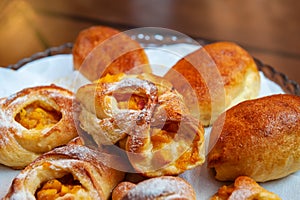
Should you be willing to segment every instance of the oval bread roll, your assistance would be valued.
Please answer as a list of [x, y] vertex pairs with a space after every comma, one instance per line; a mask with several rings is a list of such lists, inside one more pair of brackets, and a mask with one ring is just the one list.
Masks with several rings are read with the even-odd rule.
[[144, 50], [137, 41], [131, 39], [128, 35], [110, 27], [100, 26], [93, 26], [81, 31], [78, 35], [74, 44], [73, 51], [73, 58], [74, 68], [82, 73], [87, 78], [92, 81], [102, 77], [108, 73], [111, 74], [117, 74], [122, 72], [126, 73], [130, 71], [132, 73], [151, 72], [151, 68], [148, 64], [148, 58]]
[[[300, 97], [286, 94], [278, 94], [257, 99], [245, 101], [230, 109], [219, 118], [214, 124], [212, 128], [211, 137], [215, 137], [219, 135], [218, 140], [208, 155], [208, 167], [216, 170], [216, 179], [223, 181], [232, 180], [242, 175], [248, 176], [259, 182], [263, 182], [284, 177], [300, 169]], [[221, 118], [225, 116], [225, 124]]]
[[[226, 109], [242, 101], [254, 98], [259, 94], [260, 86], [260, 76], [256, 65], [253, 59], [249, 53], [238, 45], [230, 42], [217, 42], [205, 46], [186, 56], [177, 62], [165, 76], [183, 96], [187, 96], [187, 105], [192, 105], [191, 108], [194, 116], [198, 115], [198, 110], [200, 113], [200, 120], [204, 126], [208, 126]], [[197, 99], [190, 98], [192, 95], [188, 89], [186, 83], [178, 80], [186, 79], [190, 84], [196, 94]]]

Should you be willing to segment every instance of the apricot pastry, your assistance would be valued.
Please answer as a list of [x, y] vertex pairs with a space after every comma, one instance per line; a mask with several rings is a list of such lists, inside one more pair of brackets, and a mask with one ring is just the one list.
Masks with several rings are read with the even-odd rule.
[[150, 177], [165, 175], [175, 175], [199, 165], [204, 162], [204, 129], [200, 122], [193, 118], [184, 104], [182, 96], [175, 90], [169, 82], [161, 78], [151, 74], [131, 75], [120, 74], [113, 76], [109, 75], [92, 84], [82, 86], [77, 92], [76, 97], [80, 104], [81, 110], [79, 116], [80, 127], [90, 135], [98, 146], [111, 146], [115, 145], [126, 151], [128, 157], [132, 165], [136, 171]]
[[48, 86], [40, 86], [24, 89], [0, 101], [0, 163], [13, 168], [23, 168], [40, 155], [58, 146], [65, 144], [78, 135], [76, 129], [73, 119], [73, 103], [74, 97], [73, 93], [63, 88], [53, 85]]
[[66, 146], [59, 147], [42, 155], [20, 172], [13, 181], [11, 186], [7, 194], [4, 199], [69, 199], [99, 199], [104, 200], [110, 197], [113, 189], [124, 177], [124, 173], [107, 167], [96, 152], [85, 146], [71, 143]]

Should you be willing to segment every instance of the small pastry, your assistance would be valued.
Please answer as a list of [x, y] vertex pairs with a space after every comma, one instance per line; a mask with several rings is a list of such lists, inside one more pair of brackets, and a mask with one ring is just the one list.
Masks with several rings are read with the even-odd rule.
[[250, 177], [258, 182], [262, 182], [282, 178], [299, 170], [300, 166], [300, 96], [284, 94], [278, 94], [243, 102], [233, 107], [223, 114], [213, 125], [211, 133], [211, 138], [218, 138], [212, 149], [207, 156], [208, 162], [208, 167], [214, 169], [216, 173], [216, 179], [223, 181], [232, 180], [242, 175]]
[[112, 200], [125, 200], [129, 199], [142, 200], [146, 199], [148, 200], [171, 199], [194, 200], [196, 200], [196, 195], [194, 190], [191, 185], [181, 178], [180, 177], [164, 176], [148, 179], [138, 183], [139, 184], [134, 184], [130, 182], [123, 182], [118, 185], [113, 191], [112, 196]]
[[[191, 111], [193, 115], [197, 117], [200, 111], [200, 120], [204, 126], [208, 126], [212, 124], [219, 115], [225, 110], [242, 101], [252, 99], [258, 96], [260, 89], [260, 76], [256, 65], [253, 59], [246, 50], [234, 43], [226, 42], [216, 42], [211, 44], [206, 45], [202, 48], [191, 53], [178, 61], [164, 77], [171, 82], [178, 91], [186, 97], [187, 105], [191, 105]], [[182, 80], [186, 80], [194, 90], [187, 90], [187, 83]], [[192, 92], [196, 93], [197, 98], [189, 98], [193, 95]]]
[[72, 92], [54, 85], [48, 86], [41, 86], [23, 89], [7, 98], [3, 98], [0, 102], [0, 163], [13, 168], [23, 168], [43, 153], [49, 151], [58, 146], [65, 144], [78, 135], [76, 129], [73, 119], [73, 104], [74, 96]]
[[218, 191], [210, 200], [281, 200], [281, 198], [276, 194], [266, 190], [249, 177], [245, 176], [239, 176], [234, 182], [234, 184], [227, 186], [225, 185], [221, 187]]
[[128, 35], [110, 27], [100, 26], [93, 26], [81, 31], [78, 35], [74, 44], [73, 51], [73, 58], [74, 68], [79, 71], [91, 81], [98, 79], [107, 74], [130, 73], [140, 73], [144, 72], [151, 73], [151, 68], [149, 65], [148, 58], [144, 50], [137, 41], [131, 39]]
[[193, 118], [184, 104], [182, 96], [174, 89], [170, 83], [162, 78], [151, 74], [131, 75], [120, 74], [113, 76], [109, 75], [94, 83], [83, 86], [77, 92], [76, 97], [80, 104], [81, 110], [79, 116], [80, 127], [90, 135], [98, 146], [107, 146], [118, 145], [121, 149], [125, 150], [131, 164], [137, 172], [149, 177], [154, 177], [164, 175], [176, 175], [188, 169], [194, 168], [204, 162], [204, 129], [200, 122]]
[[66, 146], [59, 147], [42, 155], [24, 169], [21, 172], [13, 181], [8, 193], [3, 200], [10, 199], [20, 200], [23, 199], [98, 199], [104, 200], [110, 197], [113, 189], [118, 183], [122, 181], [124, 177], [124, 173], [108, 167], [101, 161], [102, 159], [97, 152], [85, 146], [71, 143]]

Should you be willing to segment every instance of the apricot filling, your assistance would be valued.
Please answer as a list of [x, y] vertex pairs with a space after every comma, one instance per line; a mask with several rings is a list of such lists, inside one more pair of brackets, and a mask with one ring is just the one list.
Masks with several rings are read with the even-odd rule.
[[36, 101], [32, 103], [21, 109], [21, 111], [16, 115], [15, 120], [21, 124], [23, 126], [28, 129], [43, 129], [43, 128], [51, 126], [55, 124], [61, 119], [62, 115], [61, 113], [49, 105], [44, 103], [40, 101]]
[[70, 174], [58, 179], [56, 179], [50, 180], [44, 183], [41, 187], [36, 193], [36, 198], [39, 200], [50, 200], [65, 196], [66, 194], [70, 194], [78, 196], [82, 196], [80, 195], [86, 192], [85, 188], [81, 185], [79, 181], [75, 180], [71, 174]]
[[114, 96], [117, 100], [118, 101], [118, 105], [119, 109], [125, 109], [140, 110], [144, 109], [145, 106], [147, 102], [147, 98], [145, 97], [133, 94], [130, 94], [130, 96], [125, 94], [120, 95], [116, 94], [114, 94]]
[[153, 151], [159, 150], [161, 147], [162, 149], [165, 144], [170, 144], [174, 138], [178, 129], [178, 124], [174, 123], [166, 123], [162, 129], [153, 128], [151, 134], [151, 142], [153, 146]]
[[[153, 146], [153, 150], [154, 152], [163, 148], [166, 144], [169, 145], [174, 140], [180, 145], [180, 141], [176, 141], [175, 137], [179, 129], [179, 124], [174, 122], [172, 123], [166, 123], [164, 127], [160, 130], [160, 129], [153, 128], [151, 135], [151, 142]], [[189, 164], [196, 164], [199, 158], [199, 151], [198, 146], [200, 138], [199, 136], [195, 135], [195, 139], [194, 139], [192, 144], [191, 145], [191, 149], [183, 149], [181, 150], [185, 152], [178, 152], [182, 155], [178, 155], [178, 159], [174, 163], [177, 168], [185, 170]], [[159, 162], [163, 162], [163, 156]], [[184, 140], [184, 138], [181, 139]], [[154, 161], [157, 162], [159, 161]]]

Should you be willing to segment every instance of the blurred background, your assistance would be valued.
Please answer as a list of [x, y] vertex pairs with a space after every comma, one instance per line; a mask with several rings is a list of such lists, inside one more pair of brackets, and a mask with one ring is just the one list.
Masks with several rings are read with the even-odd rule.
[[127, 30], [132, 28], [149, 26], [169, 28], [186, 34], [196, 39], [204, 39], [214, 41], [222, 40], [236, 42], [245, 48], [256, 58], [285, 74], [291, 79], [300, 83], [300, 1], [294, 0], [180, 0], [116, 0], [112, 1], [104, 0], [0, 0], [0, 66], [5, 66], [16, 63], [20, 59], [30, 56], [34, 53], [42, 51], [50, 47], [62, 45], [67, 42], [73, 42], [80, 30], [93, 25], [105, 25], [117, 28], [121, 30]]

